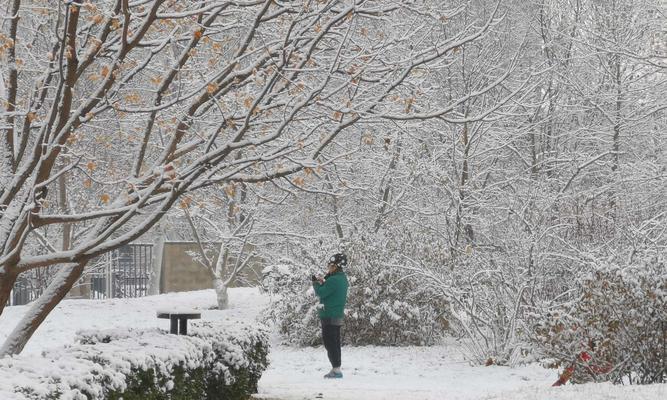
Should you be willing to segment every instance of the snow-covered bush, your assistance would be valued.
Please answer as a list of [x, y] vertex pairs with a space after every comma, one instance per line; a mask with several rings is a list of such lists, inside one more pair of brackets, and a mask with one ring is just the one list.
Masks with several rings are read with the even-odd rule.
[[663, 256], [654, 256], [627, 266], [609, 264], [596, 268], [579, 282], [576, 300], [568, 304], [534, 316], [534, 339], [548, 356], [556, 358], [565, 367], [575, 364], [572, 382], [600, 381], [625, 382], [644, 384], [665, 381], [665, 344], [667, 339], [667, 264]]
[[[359, 238], [349, 249], [353, 262], [351, 273], [353, 281], [350, 290], [347, 318], [348, 342], [361, 345], [368, 344], [393, 345], [431, 345], [448, 331], [450, 322], [447, 303], [407, 271], [404, 267], [405, 260], [400, 257], [406, 249], [398, 247], [413, 242], [402, 236], [391, 236], [384, 237]], [[429, 250], [423, 249], [424, 258]], [[378, 251], [378, 245], [384, 250]]]
[[46, 351], [40, 356], [17, 356], [0, 359], [0, 396], [3, 400], [16, 399], [122, 399], [126, 400], [139, 399], [244, 399], [256, 391], [259, 378], [267, 366], [268, 342], [266, 331], [236, 320], [226, 320], [219, 322], [204, 321], [192, 324], [190, 336], [171, 335], [157, 329], [141, 330], [115, 330], [79, 333], [78, 344]]
[[[345, 269], [350, 284], [342, 339], [344, 343], [354, 345], [430, 345], [450, 327], [446, 312], [448, 308], [445, 303], [409, 275], [391, 258], [394, 253], [390, 251], [378, 252], [376, 246], [389, 250], [388, 244], [376, 236], [373, 240], [359, 238], [345, 249], [351, 264]], [[319, 302], [313, 292], [310, 276], [316, 267], [283, 260], [280, 264], [273, 265], [264, 270], [263, 288], [272, 296], [272, 305], [269, 310], [269, 318], [277, 322], [280, 332], [288, 342], [301, 345], [315, 345], [321, 343], [318, 313]]]
[[301, 264], [293, 263], [287, 260], [281, 260], [280, 263], [268, 266], [263, 271], [262, 289], [271, 296], [271, 306], [266, 310], [267, 318], [276, 323], [280, 333], [288, 343], [303, 345], [315, 345], [321, 343], [319, 333], [320, 329], [317, 311], [318, 305], [312, 286], [308, 267]]

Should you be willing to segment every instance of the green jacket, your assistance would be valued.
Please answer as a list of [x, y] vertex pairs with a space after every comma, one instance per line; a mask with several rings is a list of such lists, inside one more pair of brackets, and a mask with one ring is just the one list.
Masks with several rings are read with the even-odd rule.
[[326, 279], [323, 285], [318, 282], [313, 282], [313, 288], [320, 301], [324, 306], [319, 312], [320, 319], [329, 318], [333, 318], [342, 319], [344, 316], [344, 312], [349, 284], [346, 276], [344, 272], [340, 271], [324, 278]]

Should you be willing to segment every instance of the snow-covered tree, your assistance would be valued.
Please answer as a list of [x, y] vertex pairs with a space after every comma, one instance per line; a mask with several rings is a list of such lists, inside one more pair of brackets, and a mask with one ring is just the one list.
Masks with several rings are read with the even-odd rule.
[[[461, 9], [442, 11], [439, 7], [419, 1], [320, 0], [280, 1], [112, 0], [94, 2], [10, 0], [3, 12], [2, 56], [5, 61], [0, 72], [4, 85], [0, 188], [0, 313], [18, 276], [32, 269], [58, 266], [55, 278], [3, 345], [0, 354], [17, 353], [59, 301], [65, 296], [91, 259], [140, 237], [159, 221], [188, 192], [220, 184], [251, 184], [273, 181], [304, 171], [325, 170], [335, 156], [346, 149], [330, 147], [337, 135], [374, 120], [416, 113], [404, 88], [416, 71], [443, 67], [457, 56], [457, 49], [484, 36], [498, 19], [496, 3], [483, 18], [476, 18], [454, 30], [442, 29]], [[452, 106], [436, 104], [419, 111], [419, 118], [436, 118], [449, 112]], [[305, 178], [294, 176], [291, 182], [300, 187]], [[322, 154], [329, 145], [332, 153]]]

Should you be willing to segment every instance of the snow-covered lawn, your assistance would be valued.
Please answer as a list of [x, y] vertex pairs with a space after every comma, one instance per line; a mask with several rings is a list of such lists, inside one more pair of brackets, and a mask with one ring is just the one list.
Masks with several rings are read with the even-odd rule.
[[[260, 381], [258, 398], [288, 400], [322, 399], [339, 400], [378, 400], [382, 399], [439, 400], [471, 399], [496, 400], [570, 400], [574, 399], [597, 400], [654, 400], [667, 399], [667, 384], [639, 387], [622, 387], [603, 384], [550, 388], [556, 377], [555, 372], [533, 365], [516, 368], [500, 367], [471, 367], [463, 359], [456, 344], [452, 344], [425, 348], [344, 347], [343, 352], [344, 379], [332, 381], [322, 379], [328, 365], [323, 348], [299, 349], [280, 345], [278, 336], [274, 335], [271, 353], [271, 365]], [[201, 309], [203, 319], [221, 319], [227, 316], [256, 319], [268, 302], [256, 289], [231, 289], [230, 296], [231, 309], [223, 312], [211, 309], [216, 303], [214, 291], [202, 291], [155, 296], [138, 299], [120, 299], [104, 301], [66, 300], [52, 313], [25, 350], [26, 353], [39, 353], [42, 349], [72, 342], [76, 330], [85, 329], [124, 327], [168, 327], [168, 321], [155, 318], [156, 310], [171, 307]], [[0, 342], [5, 338], [26, 307], [8, 307], [1, 317]]]

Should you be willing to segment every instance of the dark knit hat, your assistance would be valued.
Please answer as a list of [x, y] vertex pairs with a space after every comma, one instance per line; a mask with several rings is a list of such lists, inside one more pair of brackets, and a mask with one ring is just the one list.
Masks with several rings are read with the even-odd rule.
[[347, 259], [346, 255], [342, 254], [341, 252], [330, 257], [329, 262], [334, 264], [338, 267], [341, 268], [347, 266]]

